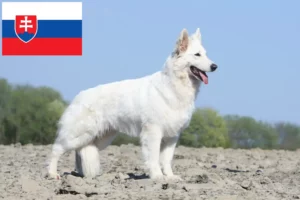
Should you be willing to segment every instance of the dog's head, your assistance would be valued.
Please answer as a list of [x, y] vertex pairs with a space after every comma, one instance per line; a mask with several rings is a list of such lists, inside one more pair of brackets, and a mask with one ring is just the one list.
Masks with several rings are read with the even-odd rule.
[[173, 59], [174, 57], [176, 62], [175, 67], [179, 70], [186, 70], [183, 72], [188, 73], [190, 78], [200, 81], [203, 81], [206, 85], [208, 82], [208, 78], [206, 72], [212, 72], [217, 69], [217, 65], [214, 63], [207, 57], [206, 52], [202, 44], [200, 31], [199, 27], [193, 35], [189, 36], [187, 30], [185, 29], [182, 30], [176, 44], [175, 50], [173, 53]]

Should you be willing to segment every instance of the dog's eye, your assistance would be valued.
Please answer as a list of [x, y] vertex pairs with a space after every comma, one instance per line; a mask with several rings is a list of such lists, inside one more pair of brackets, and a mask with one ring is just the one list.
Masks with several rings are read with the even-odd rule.
[[196, 53], [195, 56], [201, 56], [200, 53]]

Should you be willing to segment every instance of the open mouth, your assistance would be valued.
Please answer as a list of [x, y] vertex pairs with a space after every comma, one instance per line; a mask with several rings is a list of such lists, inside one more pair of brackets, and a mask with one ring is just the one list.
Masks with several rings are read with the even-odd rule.
[[202, 81], [206, 84], [208, 84], [208, 78], [207, 74], [203, 71], [194, 66], [190, 66], [190, 69], [192, 73], [197, 79]]

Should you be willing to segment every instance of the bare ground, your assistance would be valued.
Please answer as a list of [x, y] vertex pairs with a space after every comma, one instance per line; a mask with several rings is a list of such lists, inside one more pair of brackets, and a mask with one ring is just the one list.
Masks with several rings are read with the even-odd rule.
[[51, 146], [16, 145], [6, 146], [0, 145], [0, 199], [34, 199], [38, 200], [49, 199], [73, 200], [80, 199], [163, 199], [202, 199], [235, 200], [267, 200], [300, 199], [300, 150], [294, 152], [290, 151], [262, 150], [258, 149], [244, 150], [202, 148], [198, 149], [180, 147], [176, 149], [173, 165], [174, 172], [183, 178], [184, 182], [160, 181], [154, 181], [147, 178], [147, 171], [144, 169], [140, 147], [136, 147], [132, 145], [110, 146], [101, 153], [102, 175], [93, 179], [77, 177], [70, 174], [74, 167], [74, 152], [64, 155], [59, 163], [59, 173], [64, 174], [61, 180], [49, 180], [44, 178], [46, 171], [46, 162], [51, 151]]

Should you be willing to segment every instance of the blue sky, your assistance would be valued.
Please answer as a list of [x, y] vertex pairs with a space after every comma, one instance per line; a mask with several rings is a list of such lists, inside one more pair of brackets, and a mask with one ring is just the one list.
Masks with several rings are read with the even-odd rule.
[[191, 33], [195, 31], [198, 26], [201, 30], [204, 45], [210, 58], [217, 63], [219, 67], [217, 71], [209, 74], [209, 85], [202, 85], [200, 93], [196, 101], [198, 107], [210, 106], [216, 109], [222, 114], [237, 114], [250, 116], [271, 122], [278, 121], [288, 121], [300, 124], [300, 55], [300, 1], [296, 0], [283, 1], [279, 0], [254, 0], [250, 1], [230, 0], [222, 1], [218, 0], [202, 1], [161, 1], [157, 0], [145, 1], [132, 0], [124, 1], [112, 1], [83, 0], [83, 57], [0, 57], [0, 77], [5, 78], [12, 83], [27, 83], [37, 86], [46, 85], [54, 88], [61, 92], [66, 99], [70, 100], [81, 90], [101, 84], [122, 80], [141, 77], [155, 72], [161, 69], [167, 57], [171, 52], [182, 28], [186, 28]]

